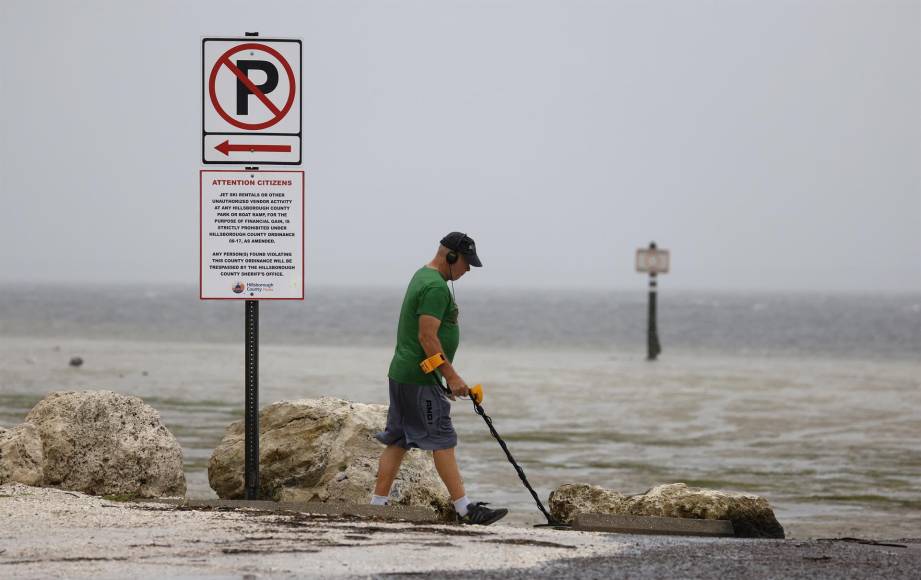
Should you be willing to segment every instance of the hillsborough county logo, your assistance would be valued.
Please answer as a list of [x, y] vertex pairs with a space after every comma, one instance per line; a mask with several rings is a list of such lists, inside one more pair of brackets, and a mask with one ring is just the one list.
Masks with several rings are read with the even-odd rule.
[[233, 292], [238, 294], [243, 293], [246, 287], [246, 285], [242, 282], [237, 282], [232, 288]]

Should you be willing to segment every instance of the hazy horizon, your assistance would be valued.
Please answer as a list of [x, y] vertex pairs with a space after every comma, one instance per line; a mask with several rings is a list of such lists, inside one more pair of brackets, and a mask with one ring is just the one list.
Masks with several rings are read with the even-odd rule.
[[921, 3], [909, 0], [871, 2], [625, 1], [261, 2], [140, 2], [8, 0], [0, 4], [0, 28], [14, 54], [0, 79], [0, 250], [6, 283], [197, 284], [201, 107], [201, 38], [259, 31], [263, 37], [303, 38], [303, 168], [307, 174], [306, 279], [309, 287], [404, 287], [413, 271], [430, 258], [440, 237], [451, 230], [467, 231], [476, 241], [485, 266], [458, 283], [458, 294], [478, 288], [577, 288], [645, 291], [646, 277], [633, 271], [634, 251], [654, 240], [672, 253], [672, 272], [660, 278], [662, 291], [919, 292], [921, 283]]
[[[659, 295], [671, 293], [681, 294], [728, 295], [748, 294], [753, 296], [764, 295], [840, 295], [921, 296], [921, 289], [861, 289], [857, 288], [845, 289], [811, 288], [791, 289], [773, 288], [668, 287], [659, 277], [658, 290]], [[571, 293], [601, 294], [605, 293], [646, 295], [649, 288], [645, 277], [633, 286], [582, 286], [506, 284], [500, 285], [467, 285], [462, 281], [455, 284], [459, 297], [466, 292], [481, 293], [506, 292]], [[199, 284], [190, 282], [134, 281], [129, 280], [115, 281], [69, 281], [13, 280], [8, 283], [24, 286], [51, 288], [142, 288], [172, 291], [186, 289], [197, 297]], [[311, 291], [342, 291], [372, 293], [376, 291], [403, 294], [407, 284], [392, 283], [386, 284], [337, 284], [333, 283], [313, 284], [308, 279], [306, 287], [308, 297]]]

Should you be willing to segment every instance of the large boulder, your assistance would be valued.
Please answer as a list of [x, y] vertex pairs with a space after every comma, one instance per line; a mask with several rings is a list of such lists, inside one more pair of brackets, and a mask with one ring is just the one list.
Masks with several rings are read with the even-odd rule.
[[[379, 456], [385, 447], [372, 437], [385, 426], [387, 406], [355, 403], [330, 397], [273, 403], [260, 411], [260, 497], [283, 501], [332, 501], [364, 504], [368, 502], [376, 480]], [[445, 488], [437, 474], [430, 454], [417, 449], [407, 452], [391, 494], [391, 502], [400, 505], [429, 507], [446, 516], [452, 508]], [[211, 456], [208, 472], [210, 485], [220, 498], [235, 499], [244, 498], [244, 422], [240, 420], [229, 425], [221, 442]]]
[[186, 489], [181, 447], [175, 438], [163, 424], [158, 412], [139, 398], [106, 391], [53, 392], [37, 404], [26, 417], [26, 422], [34, 424], [41, 438], [44, 458], [43, 471], [43, 485], [98, 495], [114, 494], [142, 497], [184, 496]]
[[43, 477], [43, 459], [42, 444], [38, 431], [35, 426], [29, 423], [24, 423], [12, 429], [0, 428], [0, 484], [11, 482], [16, 482], [32, 486], [41, 485]]
[[784, 538], [784, 530], [776, 518], [767, 500], [755, 495], [689, 487], [681, 482], [654, 487], [643, 494], [628, 496], [596, 486], [584, 484], [564, 484], [551, 493], [549, 500], [550, 512], [556, 518], [569, 524], [577, 513], [592, 513], [702, 519], [731, 520], [737, 537], [760, 538]]

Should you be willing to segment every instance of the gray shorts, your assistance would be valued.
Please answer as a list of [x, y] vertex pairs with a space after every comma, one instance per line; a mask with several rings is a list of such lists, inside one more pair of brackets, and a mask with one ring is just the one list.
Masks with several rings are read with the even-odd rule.
[[452, 448], [457, 445], [457, 438], [450, 415], [451, 405], [441, 388], [434, 385], [424, 386], [404, 384], [389, 379], [389, 393], [390, 403], [385, 430], [375, 435], [377, 440], [387, 445], [397, 445], [405, 449], [419, 448], [431, 451]]

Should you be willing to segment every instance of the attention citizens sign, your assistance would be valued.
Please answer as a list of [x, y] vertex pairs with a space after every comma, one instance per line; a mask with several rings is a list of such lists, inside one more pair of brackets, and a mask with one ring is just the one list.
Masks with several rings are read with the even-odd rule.
[[303, 171], [215, 170], [200, 170], [200, 299], [239, 299], [252, 300], [275, 299], [300, 300], [304, 298], [304, 233], [305, 181]]

